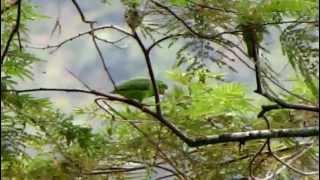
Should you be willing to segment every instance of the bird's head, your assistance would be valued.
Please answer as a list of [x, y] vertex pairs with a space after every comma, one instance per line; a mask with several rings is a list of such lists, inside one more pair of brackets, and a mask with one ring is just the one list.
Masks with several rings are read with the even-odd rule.
[[130, 27], [134, 30], [135, 29], [142, 23], [143, 19], [143, 12], [139, 9], [138, 8], [139, 5], [138, 2], [133, 2], [129, 4], [127, 9], [125, 13], [125, 17], [126, 21], [129, 26]]
[[158, 86], [159, 90], [160, 95], [161, 94], [164, 94], [165, 90], [169, 88], [168, 87], [163, 81], [157, 81]]

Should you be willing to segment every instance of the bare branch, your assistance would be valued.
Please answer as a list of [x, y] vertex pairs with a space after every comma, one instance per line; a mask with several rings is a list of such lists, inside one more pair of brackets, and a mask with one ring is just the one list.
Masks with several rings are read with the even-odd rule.
[[132, 34], [131, 34], [120, 28], [113, 25], [106, 25], [108, 26], [103, 26], [95, 28], [85, 32], [81, 33], [80, 33], [77, 35], [69, 38], [59, 43], [54, 45], [50, 45], [43, 47], [37, 47], [27, 46], [28, 48], [41, 49], [45, 50], [46, 49], [53, 49], [53, 51], [55, 51], [65, 44], [76, 39], [85, 35], [89, 35], [94, 32], [102, 30], [111, 29], [121, 33], [128, 36], [132, 37]]
[[136, 40], [140, 47], [144, 55], [146, 62], [149, 74], [152, 84], [154, 95], [155, 96], [156, 110], [159, 117], [163, 116], [162, 115], [161, 111], [161, 107], [159, 93], [154, 74], [150, 57], [150, 55], [140, 38], [137, 33], [133, 29], [133, 36]]
[[[116, 89], [116, 85], [114, 80], [107, 66], [106, 62], [98, 44], [93, 33], [95, 32], [93, 32], [91, 36], [92, 36], [92, 40], [97, 51], [101, 61], [103, 65], [104, 70], [106, 73], [114, 88], [115, 89]], [[92, 25], [90, 25], [92, 29], [93, 29]]]
[[154, 180], [160, 180], [169, 178], [175, 175], [173, 174], [169, 174], [171, 175], [167, 175], [160, 177], [159, 177]]
[[169, 35], [162, 38], [156, 41], [148, 47], [146, 51], [149, 53], [150, 53], [153, 48], [158, 45], [164, 41], [169, 40], [167, 39], [176, 38], [184, 35], [186, 34], [171, 34], [173, 35]]
[[83, 86], [89, 90], [93, 90], [89, 85], [84, 82], [79, 78], [70, 70], [66, 68], [67, 71], [70, 75], [71, 73], [71, 76], [81, 83]]
[[272, 25], [287, 24], [319, 24], [319, 21], [317, 20], [308, 20], [310, 21], [306, 20], [307, 21], [299, 20], [292, 20], [288, 21], [284, 21], [272, 22], [268, 22], [261, 24], [264, 25]]
[[24, 48], [23, 47], [20, 33], [19, 29], [18, 28], [17, 34], [17, 38], [20, 51]]
[[258, 117], [262, 117], [263, 115], [269, 111], [276, 109], [289, 109], [302, 110], [314, 112], [318, 112], [319, 114], [319, 107], [317, 106], [312, 106], [301, 104], [291, 104], [287, 103], [280, 99], [270, 96], [269, 94], [263, 93], [262, 95], [268, 99], [276, 103], [277, 104], [269, 105], [263, 105], [262, 108], [261, 112], [258, 115]]
[[[93, 42], [96, 50], [97, 50], [99, 57], [103, 65], [104, 70], [106, 73], [114, 88], [115, 89], [116, 89], [116, 85], [110, 72], [108, 68], [104, 57], [96, 40], [95, 36], [94, 31], [90, 33]], [[76, 1], [77, 0], [72, 0], [72, 1], [80, 15], [83, 22], [89, 24], [91, 30], [95, 29], [94, 28], [93, 26], [95, 22], [96, 21], [90, 21], [86, 20], [86, 19], [80, 7]]]
[[301, 137], [318, 136], [319, 134], [319, 128], [317, 127], [308, 127], [306, 128], [299, 128], [283, 129], [261, 130], [248, 131], [244, 132], [227, 133], [220, 135], [214, 135], [196, 139], [190, 144], [189, 145], [193, 147], [201, 146], [211, 144], [215, 144], [225, 142], [240, 142], [257, 139], [276, 138], [282, 138], [287, 137], [285, 138], [294, 137]]
[[104, 170], [97, 170], [90, 172], [84, 172], [81, 174], [89, 176], [96, 175], [110, 174], [115, 173], [126, 173], [134, 171], [142, 170], [148, 168], [145, 166], [137, 166], [139, 167], [134, 167], [126, 168], [122, 167], [112, 168], [107, 168]]
[[95, 39], [105, 43], [110, 44], [116, 47], [116, 48], [123, 49], [123, 48], [116, 44], [119, 42], [127, 38], [129, 36], [125, 36], [119, 39], [114, 41], [110, 41], [106, 39], [101, 38], [96, 35], [94, 35]]
[[86, 19], [80, 7], [76, 1], [77, 0], [72, 0], [72, 2], [75, 6], [80, 15], [83, 22], [91, 24], [96, 22], [94, 21], [90, 21], [86, 20]]
[[249, 164], [249, 175], [250, 177], [254, 177], [253, 166], [254, 163], [257, 157], [261, 154], [262, 154], [263, 151], [267, 144], [267, 141], [265, 142], [264, 143], [256, 154], [254, 155]]

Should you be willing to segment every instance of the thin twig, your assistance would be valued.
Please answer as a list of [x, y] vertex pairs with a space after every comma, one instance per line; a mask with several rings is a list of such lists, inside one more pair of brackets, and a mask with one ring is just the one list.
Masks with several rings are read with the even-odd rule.
[[96, 35], [94, 35], [95, 39], [105, 43], [110, 44], [114, 46], [119, 49], [124, 49], [115, 43], [117, 43], [125, 39], [126, 38], [128, 37], [126, 36], [114, 41], [110, 41], [106, 39], [101, 38]]
[[[255, 179], [253, 169], [252, 167], [256, 157], [261, 154], [261, 153], [267, 144], [268, 145], [270, 142], [270, 138], [267, 138], [265, 142], [261, 148], [254, 157], [250, 163], [250, 166], [249, 164], [250, 169], [248, 170], [250, 170], [249, 177], [253, 179]], [[267, 129], [271, 130], [271, 125], [267, 118], [264, 116], [262, 116], [262, 117], [265, 122], [267, 126]]]
[[[116, 89], [116, 85], [114, 80], [108, 68], [104, 57], [97, 42], [93, 33], [92, 34], [92, 40], [97, 51], [100, 59], [103, 65], [104, 70], [106, 73], [113, 86], [114, 89]], [[90, 26], [93, 30], [93, 25], [91, 25]]]
[[44, 49], [42, 50], [49, 49], [53, 49], [53, 51], [55, 51], [65, 44], [69, 42], [79, 38], [85, 35], [89, 35], [94, 32], [107, 29], [111, 29], [119, 32], [127, 36], [133, 37], [131, 36], [133, 35], [120, 28], [113, 25], [106, 25], [108, 26], [103, 26], [95, 28], [85, 32], [81, 33], [78, 34], [78, 35], [70, 37], [71, 38], [66, 39], [63, 41], [57, 44], [53, 45], [48, 45], [44, 47], [39, 47], [27, 46], [28, 48], [39, 49]]
[[169, 174], [171, 175], [167, 175], [156, 178], [155, 180], [160, 180], [172, 177], [173, 176], [175, 175], [173, 174]]
[[90, 86], [83, 81], [78, 77], [70, 70], [66, 68], [67, 71], [70, 75], [71, 73], [71, 76], [81, 83], [83, 86], [89, 90], [93, 90]]
[[4, 67], [2, 66], [4, 62], [4, 61], [10, 47], [12, 41], [15, 35], [19, 30], [20, 25], [21, 13], [21, 6], [22, 0], [17, 0], [17, 11], [16, 22], [13, 29], [12, 30], [7, 41], [3, 51], [1, 55], [1, 67]]
[[315, 24], [320, 22], [317, 20], [305, 20], [307, 21], [299, 20], [291, 20], [289, 21], [282, 21], [276, 22], [278, 21], [274, 22], [266, 22], [261, 24], [264, 25], [272, 25], [287, 24]]
[[72, 1], [75, 6], [77, 10], [80, 15], [81, 18], [83, 22], [91, 24], [94, 23], [96, 23], [96, 21], [90, 21], [86, 20], [86, 19], [80, 7], [76, 1], [77, 0], [72, 0]]
[[115, 120], [115, 118], [114, 114], [113, 114], [107, 109], [100, 104], [99, 101], [106, 99], [104, 98], [95, 98], [95, 100], [94, 101], [97, 106], [108, 114], [112, 117], [112, 120]]
[[266, 140], [259, 150], [253, 157], [249, 163], [249, 175], [250, 177], [254, 177], [253, 165], [257, 157], [261, 154], [262, 154], [263, 151], [267, 144], [267, 142]]
[[23, 47], [21, 37], [19, 29], [17, 32], [17, 36], [19, 48], [20, 51], [22, 51]]
[[173, 35], [169, 35], [162, 38], [156, 41], [152, 44], [145, 50], [149, 53], [150, 53], [153, 48], [161, 43], [166, 40], [173, 38], [175, 38], [186, 35], [187, 34], [171, 34]]
[[[110, 72], [105, 61], [105, 59], [96, 40], [95, 36], [94, 31], [88, 34], [90, 34], [92, 38], [92, 40], [97, 51], [100, 59], [103, 65], [104, 70], [106, 73], [113, 86], [114, 89], [116, 89], [116, 85]], [[94, 30], [94, 26], [93, 28], [94, 23], [97, 23], [94, 21], [90, 21], [86, 20], [85, 16], [80, 7], [76, 1], [77, 0], [72, 0], [72, 1], [76, 8], [83, 22], [89, 24], [91, 30], [93, 30]]]
[[143, 166], [140, 166], [136, 167], [132, 167], [128, 168], [120, 167], [114, 168], [110, 168], [103, 170], [99, 170], [88, 172], [84, 172], [81, 174], [89, 176], [96, 175], [101, 175], [117, 173], [127, 173], [129, 172], [142, 170], [147, 168], [149, 167]]
[[273, 97], [266, 93], [263, 93], [262, 95], [271, 101], [276, 103], [277, 104], [269, 105], [265, 105], [261, 106], [262, 108], [261, 112], [258, 115], [258, 117], [261, 117], [266, 113], [272, 110], [277, 109], [288, 109], [303, 110], [313, 112], [318, 112], [319, 114], [319, 107], [317, 106], [313, 106], [301, 104], [291, 104], [287, 103], [284, 101], [280, 99]]

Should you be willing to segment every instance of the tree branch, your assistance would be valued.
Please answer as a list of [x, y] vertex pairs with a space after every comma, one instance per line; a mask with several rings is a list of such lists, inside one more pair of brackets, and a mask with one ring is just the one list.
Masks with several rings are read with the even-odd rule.
[[6, 56], [10, 47], [12, 41], [15, 34], [18, 33], [20, 24], [21, 12], [21, 1], [23, 0], [17, 0], [17, 12], [16, 21], [15, 25], [10, 34], [3, 51], [1, 55], [1, 68], [3, 64]]
[[154, 112], [146, 107], [142, 104], [134, 100], [115, 96], [99, 92], [99, 91], [92, 90], [72, 89], [49, 88], [38, 88], [36, 89], [15, 90], [5, 90], [8, 92], [24, 93], [33, 92], [58, 92], [79, 93], [90, 94], [92, 95], [104, 97], [111, 101], [116, 101], [124, 103], [130, 105], [139, 109], [143, 112], [150, 115], [158, 120], [174, 133], [177, 136], [183, 141], [187, 143], [187, 144], [191, 143], [192, 140], [187, 137], [178, 127], [173, 124], [168, 120], [161, 116], [161, 117], [155, 112]]
[[80, 7], [76, 1], [77, 0], [72, 0], [72, 2], [75, 6], [77, 10], [80, 15], [81, 18], [83, 22], [90, 24], [95, 23], [95, 21], [90, 21], [86, 20], [86, 19]]
[[39, 88], [37, 89], [13, 90], [4, 90], [7, 92], [23, 93], [44, 91], [45, 92], [67, 92], [91, 94], [91, 95], [100, 96], [107, 98], [108, 100], [121, 102], [130, 105], [139, 109], [143, 112], [150, 115], [158, 120], [169, 129], [178, 137], [187, 144], [192, 147], [197, 147], [211, 144], [215, 144], [229, 142], [243, 142], [251, 140], [259, 139], [274, 138], [302, 137], [319, 136], [319, 127], [296, 128], [290, 129], [284, 129], [262, 130], [258, 130], [242, 132], [228, 133], [203, 137], [195, 138], [190, 138], [182, 131], [178, 127], [162, 116], [159, 116], [158, 114], [147, 108], [140, 103], [130, 99], [115, 96], [106, 94], [93, 90], [69, 89], [47, 88]]
[[[105, 59], [102, 53], [95, 37], [94, 33], [93, 31], [91, 35], [92, 39], [92, 40], [97, 51], [103, 66], [103, 68], [108, 77], [112, 84], [114, 89], [116, 89], [116, 85], [114, 80], [109, 70], [105, 61]], [[91, 23], [90, 26], [92, 30], [93, 28], [93, 27]]]
[[115, 173], [126, 173], [134, 171], [144, 170], [145, 169], [149, 167], [145, 166], [139, 166], [137, 167], [129, 167], [131, 168], [119, 167], [115, 168], [114, 166], [112, 169], [112, 167], [104, 169], [105, 170], [97, 170], [89, 172], [85, 172], [81, 174], [83, 175], [91, 176], [96, 175], [110, 174]]
[[304, 148], [301, 152], [296, 155], [293, 156], [293, 159], [292, 159], [287, 162], [286, 162], [283, 160], [278, 156], [274, 153], [271, 147], [271, 141], [268, 141], [267, 146], [269, 151], [274, 158], [284, 166], [293, 171], [299, 174], [306, 176], [313, 176], [319, 174], [319, 172], [317, 171], [305, 172], [296, 168], [291, 165], [292, 162], [297, 159], [305, 153], [308, 148]]
[[69, 38], [59, 43], [54, 45], [50, 45], [43, 47], [36, 47], [28, 46], [29, 48], [40, 49], [55, 49], [52, 51], [55, 51], [66, 43], [67, 43], [85, 35], [87, 35], [97, 31], [108, 29], [112, 29], [117, 31], [127, 36], [133, 37], [131, 36], [133, 35], [120, 28], [113, 25], [106, 25], [108, 26], [103, 26], [95, 28], [85, 32], [81, 33], [80, 33], [77, 35]]
[[[185, 174], [182, 173], [174, 163], [173, 163], [171, 158], [167, 157], [167, 154], [162, 151], [156, 142], [153, 141], [150, 136], [146, 133], [134, 123], [130, 121], [127, 121], [127, 124], [128, 123], [140, 133], [144, 136], [149, 143], [158, 151], [163, 159], [176, 171], [178, 179], [180, 176], [186, 178]], [[105, 111], [105, 112], [110, 113], [109, 111], [99, 104], [98, 100], [102, 100], [103, 103], [108, 106], [110, 110], [121, 118], [121, 119], [128, 120], [127, 118], [115, 109], [105, 101], [103, 101], [107, 99], [103, 98], [96, 98], [95, 101], [98, 106]], [[112, 115], [114, 114], [110, 114]]]
[[[96, 37], [93, 30], [93, 32], [90, 33], [93, 42], [96, 50], [97, 50], [98, 54], [103, 66], [105, 72], [112, 84], [114, 89], [116, 89], [116, 85], [114, 80], [109, 70], [105, 61], [105, 59], [103, 55], [97, 42]], [[83, 22], [89, 24], [91, 30], [95, 29], [94, 28], [93, 26], [95, 22], [96, 21], [90, 21], [86, 20], [85, 16], [80, 7], [76, 1], [77, 0], [72, 0], [72, 1], [76, 8]]]
[[169, 35], [162, 38], [156, 41], [148, 47], [146, 51], [148, 52], [148, 55], [150, 53], [153, 48], [164, 41], [172, 38], [179, 37], [187, 34], [171, 34], [173, 35]]
[[265, 105], [261, 106], [262, 108], [262, 109], [258, 115], [258, 117], [261, 117], [266, 113], [272, 110], [277, 109], [289, 109], [302, 110], [314, 112], [318, 112], [319, 114], [319, 107], [315, 106], [311, 106], [302, 104], [291, 104], [287, 103], [282, 100], [271, 96], [271, 95], [264, 93], [261, 94], [261, 95], [272, 101], [276, 103], [277, 104], [269, 105]]
[[156, 81], [153, 70], [151, 61], [149, 52], [148, 51], [142, 42], [135, 30], [133, 30], [133, 37], [138, 43], [144, 55], [146, 62], [149, 74], [152, 84], [155, 100], [156, 106], [156, 110], [159, 117], [161, 117], [162, 116], [160, 100], [158, 88], [156, 82]]
[[226, 142], [240, 142], [257, 139], [276, 138], [281, 138], [298, 137], [302, 137], [319, 136], [319, 128], [317, 127], [309, 127], [305, 128], [301, 128], [283, 129], [261, 130], [256, 130], [243, 132], [227, 133], [219, 135], [207, 136], [208, 137], [199, 138], [195, 139], [192, 144], [189, 145], [194, 146], [193, 147], [206, 145], [211, 144], [216, 144]]
[[194, 35], [201, 38], [206, 39], [214, 39], [222, 35], [223, 34], [236, 34], [243, 31], [237, 30], [232, 31], [226, 32], [228, 31], [212, 35], [204, 34], [197, 32], [190, 27], [185, 21], [169, 8], [168, 7], [161, 4], [160, 3], [153, 0], [150, 0], [151, 2], [162, 9], [163, 9], [170, 13], [175, 18], [180, 22]]

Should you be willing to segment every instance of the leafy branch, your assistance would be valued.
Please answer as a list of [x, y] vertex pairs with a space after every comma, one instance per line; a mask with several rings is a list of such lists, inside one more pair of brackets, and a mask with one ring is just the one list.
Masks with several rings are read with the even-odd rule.
[[[1, 52], [1, 68], [4, 66], [2, 66], [5, 60], [5, 58], [8, 52], [12, 41], [14, 37], [19, 31], [20, 22], [21, 16], [21, 6], [22, 0], [17, 0], [17, 12], [16, 21], [14, 26], [4, 47], [4, 50], [2, 51]], [[2, 46], [1, 49], [2, 50]], [[1, 13], [2, 15], [2, 12]]]
[[43, 91], [52, 92], [66, 92], [91, 94], [92, 95], [104, 97], [111, 101], [116, 101], [124, 103], [133, 106], [157, 119], [164, 125], [169, 129], [183, 141], [187, 144], [192, 147], [197, 147], [212, 144], [227, 142], [242, 142], [257, 139], [273, 138], [294, 137], [302, 137], [319, 136], [319, 128], [317, 127], [300, 128], [292, 129], [283, 129], [261, 130], [252, 131], [233, 133], [228, 133], [220, 135], [215, 135], [206, 137], [194, 138], [189, 137], [177, 127], [168, 120], [154, 112], [140, 103], [130, 99], [119, 97], [114, 96], [102, 93], [94, 90], [88, 91], [89, 90], [73, 89], [69, 89], [47, 88], [39, 88], [37, 89], [13, 90], [7, 90], [10, 92], [20, 93], [37, 92]]

